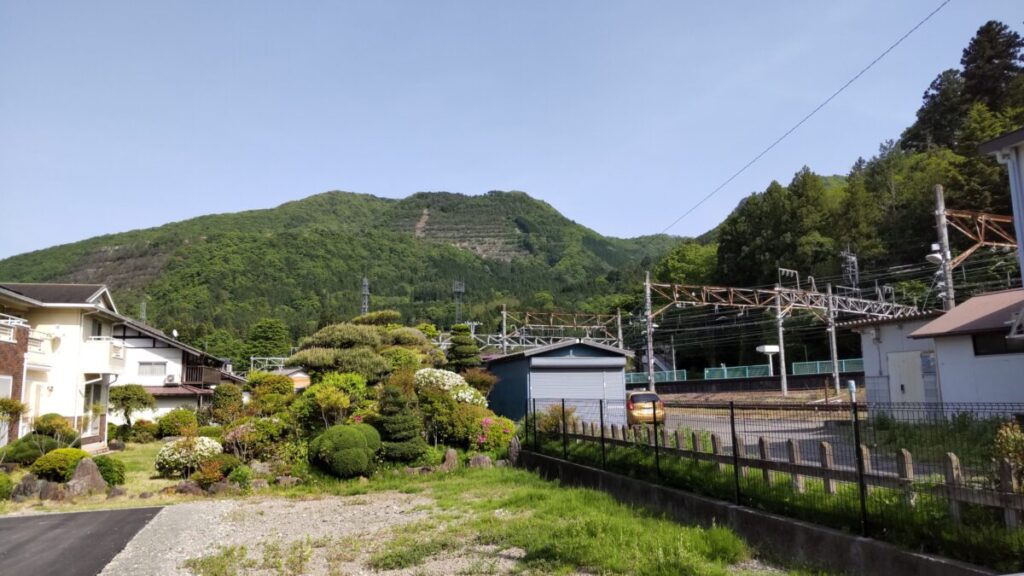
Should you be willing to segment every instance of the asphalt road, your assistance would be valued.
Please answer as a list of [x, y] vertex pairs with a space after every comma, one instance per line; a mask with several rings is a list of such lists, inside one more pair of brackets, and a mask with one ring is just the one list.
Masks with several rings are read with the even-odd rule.
[[46, 514], [20, 517], [0, 518], [0, 573], [12, 576], [47, 576], [51, 575], [70, 576], [96, 576], [106, 565], [162, 508], [156, 507], [117, 510], [59, 514]]

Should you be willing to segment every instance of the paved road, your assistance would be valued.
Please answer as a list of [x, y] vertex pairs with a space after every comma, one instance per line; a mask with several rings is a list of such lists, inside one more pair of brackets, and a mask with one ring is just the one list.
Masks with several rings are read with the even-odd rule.
[[161, 510], [157, 507], [106, 511], [37, 515], [20, 517], [0, 518], [0, 573], [13, 576], [27, 575], [38, 576], [58, 575], [63, 576], [96, 576], [113, 557]]

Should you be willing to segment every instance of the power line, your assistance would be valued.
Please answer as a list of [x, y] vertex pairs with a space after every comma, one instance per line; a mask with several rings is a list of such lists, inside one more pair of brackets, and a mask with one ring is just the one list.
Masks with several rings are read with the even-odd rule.
[[739, 176], [799, 128], [880, 61], [953, 0], [944, 0], [940, 5], [919, 22], [832, 94], [737, 171], [730, 176], [722, 183], [665, 228], [659, 233], [664, 234]]

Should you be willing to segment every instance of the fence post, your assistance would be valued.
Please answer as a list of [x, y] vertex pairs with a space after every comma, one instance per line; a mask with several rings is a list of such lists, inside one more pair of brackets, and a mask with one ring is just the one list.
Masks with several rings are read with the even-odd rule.
[[915, 476], [914, 471], [912, 455], [910, 451], [902, 447], [897, 456], [897, 469], [903, 490], [906, 503], [913, 506], [916, 500], [916, 495], [911, 487]]
[[860, 425], [859, 418], [858, 404], [854, 396], [851, 403], [851, 414], [853, 422], [858, 484], [861, 519], [861, 532], [862, 536], [867, 536], [868, 526], [868, 519], [866, 499], [867, 495], [867, 491], [865, 479], [865, 469], [864, 454], [862, 450]]
[[525, 437], [524, 438], [524, 445], [529, 446], [530, 440], [529, 436], [530, 430], [530, 402], [529, 398], [524, 398], [524, 429], [523, 429]]
[[771, 472], [766, 465], [765, 465], [769, 459], [768, 443], [763, 436], [758, 438], [759, 457], [765, 464], [762, 465], [762, 474], [763, 480], [769, 487], [771, 483]]
[[678, 428], [674, 433], [676, 448], [680, 450], [684, 450], [685, 449], [683, 436], [681, 432]]
[[736, 432], [735, 415], [735, 410], [734, 401], [729, 401], [730, 424], [733, 447], [733, 464], [734, 470], [735, 500], [738, 505], [741, 499], [740, 476], [739, 465], [738, 440]]
[[567, 431], [566, 413], [565, 406], [565, 400], [564, 397], [561, 401], [562, 421], [562, 427], [563, 435], [562, 433], [563, 447], [563, 459], [568, 460], [567, 451], [568, 438]]
[[723, 469], [723, 464], [719, 459], [714, 457], [722, 454], [721, 438], [716, 434], [711, 434], [711, 452], [713, 456], [713, 460], [717, 472], [721, 472]]
[[953, 520], [958, 523], [961, 521], [961, 510], [960, 503], [957, 499], [956, 491], [962, 483], [962, 473], [960, 463], [958, 457], [950, 451], [946, 455], [944, 475], [947, 487], [947, 495], [950, 515]]
[[655, 462], [657, 477], [661, 478], [660, 460], [658, 436], [658, 428], [657, 405], [656, 401], [652, 401], [653, 426], [652, 435], [653, 439]]
[[604, 412], [604, 406], [605, 402], [603, 399], [599, 401], [599, 412], [601, 435], [601, 455], [602, 469], [606, 469], [606, 452], [605, 435]]
[[[791, 438], [787, 442], [787, 454], [789, 463], [798, 465], [802, 463], [798, 441]], [[791, 479], [792, 489], [798, 493], [803, 493], [805, 489], [804, 476], [791, 472]]]
[[698, 462], [698, 458], [697, 453], [703, 450], [700, 439], [700, 437], [697, 431], [691, 431], [691, 438], [693, 451], [693, 455], [692, 455], [694, 463]]
[[[738, 436], [735, 438], [734, 449], [734, 454], [740, 459], [746, 459], [748, 455], [747, 454], [745, 438]], [[738, 469], [740, 476], [745, 477], [747, 476], [748, 468], [744, 465], [740, 464]]]
[[834, 468], [833, 455], [833, 450], [831, 444], [825, 441], [821, 441], [819, 445], [820, 452], [821, 466], [825, 472], [823, 476], [823, 483], [825, 492], [830, 495], [835, 494], [836, 486], [836, 481], [828, 475], [828, 471]]
[[[1000, 491], [1005, 494], [1012, 495], [1018, 493], [1018, 483], [1011, 462], [1006, 458], [1002, 458], [999, 462], [999, 477]], [[1003, 507], [1005, 527], [1009, 530], [1016, 529], [1020, 524], [1020, 512], [1013, 508]]]

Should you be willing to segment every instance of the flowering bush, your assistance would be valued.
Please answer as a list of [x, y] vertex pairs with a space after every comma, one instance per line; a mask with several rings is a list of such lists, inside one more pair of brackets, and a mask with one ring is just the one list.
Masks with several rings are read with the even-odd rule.
[[290, 430], [283, 420], [275, 417], [264, 417], [262, 418], [251, 418], [237, 425], [224, 433], [223, 438], [224, 446], [244, 462], [255, 458], [265, 461], [275, 460], [278, 446]]
[[450, 394], [457, 403], [470, 404], [487, 407], [488, 403], [485, 397], [477, 390], [468, 385], [464, 385], [450, 390]]
[[212, 438], [202, 437], [187, 437], [169, 442], [162, 447], [156, 458], [155, 467], [163, 477], [179, 474], [186, 477], [199, 467], [202, 461], [222, 452], [222, 445]]
[[515, 433], [515, 425], [511, 420], [498, 416], [484, 416], [478, 423], [474, 432], [476, 436], [473, 440], [475, 448], [483, 451], [494, 452], [502, 456], [508, 448], [510, 442]]
[[449, 392], [455, 388], [468, 386], [464, 378], [458, 374], [450, 371], [430, 368], [426, 368], [416, 371], [414, 377], [414, 383], [417, 390], [428, 388], [438, 388]]

